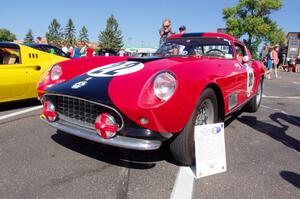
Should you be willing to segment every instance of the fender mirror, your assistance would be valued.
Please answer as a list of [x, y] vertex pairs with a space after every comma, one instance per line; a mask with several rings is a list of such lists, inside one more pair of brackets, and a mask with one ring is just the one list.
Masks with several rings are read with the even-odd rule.
[[243, 56], [243, 60], [242, 58], [243, 63], [247, 63], [251, 61], [250, 60], [249, 56], [245, 55], [247, 56]]

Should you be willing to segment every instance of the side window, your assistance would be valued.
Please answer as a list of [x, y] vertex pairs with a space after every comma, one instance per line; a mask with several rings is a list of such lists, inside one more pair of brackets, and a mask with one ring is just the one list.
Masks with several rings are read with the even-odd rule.
[[8, 65], [19, 64], [20, 62], [20, 51], [19, 49], [11, 48], [0, 47], [0, 65], [3, 64]]
[[65, 56], [63, 52], [60, 50], [56, 48], [53, 48], [55, 52], [54, 54], [61, 56]]
[[243, 46], [239, 44], [235, 43], [236, 55], [237, 60], [241, 63], [242, 63], [243, 57], [247, 55], [245, 50], [244, 46]]

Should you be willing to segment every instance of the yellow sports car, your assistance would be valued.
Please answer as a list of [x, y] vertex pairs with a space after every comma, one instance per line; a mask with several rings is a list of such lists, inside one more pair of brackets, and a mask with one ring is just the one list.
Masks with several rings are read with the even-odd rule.
[[42, 44], [26, 44], [24, 45], [12, 43], [0, 42], [0, 102], [16, 101], [17, 100], [33, 98], [37, 97], [36, 86], [39, 78], [41, 74], [51, 66], [57, 62], [63, 61], [69, 59], [67, 54], [66, 54], [58, 48], [50, 45]]

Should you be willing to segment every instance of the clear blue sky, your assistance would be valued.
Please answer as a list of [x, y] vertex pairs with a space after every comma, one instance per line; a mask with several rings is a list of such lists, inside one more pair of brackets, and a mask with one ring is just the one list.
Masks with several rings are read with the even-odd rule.
[[[68, 18], [72, 18], [78, 33], [80, 28], [84, 25], [88, 28], [90, 39], [92, 41], [97, 41], [100, 30], [104, 30], [106, 23], [106, 19], [113, 13], [117, 19], [120, 27], [123, 32], [125, 46], [157, 46], [158, 42], [158, 30], [161, 26], [161, 22], [164, 18], [168, 18], [172, 19], [172, 27], [177, 32], [180, 25], [186, 25], [188, 32], [194, 32], [215, 31], [220, 27], [225, 27], [225, 23], [222, 17], [222, 9], [226, 7], [233, 6], [239, 1], [237, 0], [182, 0], [178, 1], [174, 0], [105, 0], [107, 1], [99, 0], [53, 0], [49, 1], [33, 0], [18, 0], [14, 1], [2, 1], [0, 15], [0, 28], [6, 28], [15, 33], [18, 39], [23, 39], [28, 30], [32, 29], [35, 37], [40, 36], [44, 36], [52, 19], [56, 18], [64, 28]], [[300, 0], [283, 0], [284, 5], [282, 9], [271, 14], [272, 18], [287, 32], [300, 31], [300, 24], [299, 20], [300, 4]]]

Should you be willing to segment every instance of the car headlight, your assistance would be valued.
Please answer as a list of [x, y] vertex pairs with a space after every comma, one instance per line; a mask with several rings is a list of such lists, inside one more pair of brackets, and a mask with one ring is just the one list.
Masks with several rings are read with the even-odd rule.
[[50, 76], [52, 80], [53, 81], [58, 80], [61, 76], [62, 75], [62, 71], [61, 67], [57, 64], [56, 64], [52, 67], [51, 71]]
[[175, 91], [177, 85], [177, 81], [174, 75], [169, 72], [162, 72], [155, 77], [153, 85], [153, 88], [155, 96], [161, 100], [165, 101], [171, 98]]

